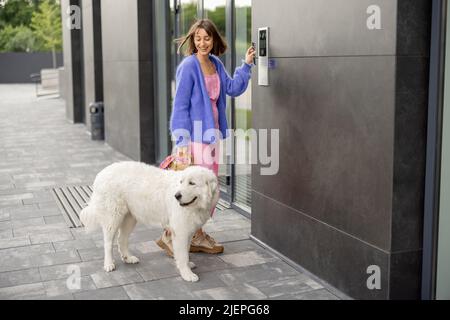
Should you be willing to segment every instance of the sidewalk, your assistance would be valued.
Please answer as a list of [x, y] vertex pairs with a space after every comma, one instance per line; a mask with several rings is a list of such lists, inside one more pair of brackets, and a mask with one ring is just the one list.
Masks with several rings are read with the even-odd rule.
[[[51, 188], [62, 186], [84, 186], [91, 185], [97, 173], [106, 166], [116, 161], [131, 160], [102, 142], [91, 141], [84, 125], [68, 123], [65, 116], [64, 102], [59, 99], [35, 98], [33, 85], [0, 85], [0, 299], [238, 299], [338, 299], [330, 290], [341, 297], [339, 293], [331, 289], [326, 289], [317, 281], [293, 268], [249, 239], [250, 231], [250, 221], [232, 210], [219, 211], [204, 229], [225, 246], [225, 252], [221, 255], [191, 254], [191, 260], [198, 266], [194, 271], [199, 275], [200, 281], [196, 283], [186, 283], [180, 278], [174, 263], [153, 241], [160, 236], [162, 229], [138, 225], [130, 237], [130, 248], [141, 261], [138, 265], [124, 265], [115, 251], [116, 271], [107, 274], [103, 270], [102, 233], [86, 234], [82, 228], [69, 229], [51, 193]], [[66, 284], [74, 265], [81, 269], [81, 289], [71, 291]]]

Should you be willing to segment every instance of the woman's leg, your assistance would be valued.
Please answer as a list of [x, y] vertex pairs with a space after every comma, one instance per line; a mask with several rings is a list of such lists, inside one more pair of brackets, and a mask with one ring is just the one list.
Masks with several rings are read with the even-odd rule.
[[[194, 165], [198, 165], [213, 171], [217, 178], [219, 171], [219, 159], [220, 153], [219, 144], [210, 145], [206, 144], [196, 143], [191, 143], [191, 153], [192, 151]], [[223, 246], [217, 243], [213, 238], [208, 235], [200, 228], [194, 236], [193, 241], [191, 247], [191, 251], [196, 252], [219, 253], [223, 252]], [[218, 200], [218, 199], [212, 204], [211, 211], [211, 218], [215, 211]]]

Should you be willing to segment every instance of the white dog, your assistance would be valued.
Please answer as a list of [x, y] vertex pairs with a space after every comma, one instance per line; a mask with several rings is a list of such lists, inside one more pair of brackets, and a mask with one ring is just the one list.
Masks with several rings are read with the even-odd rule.
[[119, 252], [124, 262], [134, 264], [140, 260], [128, 251], [128, 239], [137, 221], [147, 225], [160, 224], [171, 231], [174, 255], [177, 267], [184, 280], [193, 282], [198, 281], [198, 276], [191, 271], [195, 264], [189, 262], [189, 250], [192, 237], [196, 231], [204, 225], [209, 219], [212, 205], [218, 196], [218, 186], [217, 179], [213, 172], [201, 167], [193, 166], [181, 171], [170, 171], [164, 170], [138, 162], [122, 162], [108, 166], [99, 173], [94, 182], [92, 196], [87, 207], [82, 210], [80, 218], [87, 231], [91, 231], [97, 227], [101, 227], [103, 231], [105, 256], [104, 261], [104, 270], [111, 273], [115, 268], [112, 253], [113, 242], [115, 235], [119, 231], [118, 242]]

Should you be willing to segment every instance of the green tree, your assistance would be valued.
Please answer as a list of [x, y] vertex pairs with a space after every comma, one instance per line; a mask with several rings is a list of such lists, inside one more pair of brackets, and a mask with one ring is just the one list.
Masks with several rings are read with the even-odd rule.
[[51, 50], [53, 55], [53, 65], [56, 69], [56, 51], [62, 51], [62, 31], [60, 7], [56, 1], [47, 0], [43, 0], [40, 4], [37, 11], [33, 12], [31, 22], [31, 26], [36, 38], [41, 44], [41, 50], [44, 51]]
[[210, 10], [207, 10], [206, 15], [207, 18], [213, 21], [216, 26], [217, 26], [218, 30], [223, 37], [226, 37], [226, 22], [225, 18], [226, 16], [225, 7], [223, 6], [218, 6], [220, 7], [216, 7], [214, 11]]
[[38, 5], [38, 0], [8, 0], [1, 4], [0, 5], [0, 30], [4, 28], [9, 25], [15, 27], [24, 26], [28, 26], [31, 22], [32, 13], [35, 11]]
[[34, 51], [38, 47], [33, 31], [29, 28], [25, 26], [21, 25], [16, 27], [10, 26], [12, 25], [8, 25], [0, 31], [0, 52], [27, 52]]

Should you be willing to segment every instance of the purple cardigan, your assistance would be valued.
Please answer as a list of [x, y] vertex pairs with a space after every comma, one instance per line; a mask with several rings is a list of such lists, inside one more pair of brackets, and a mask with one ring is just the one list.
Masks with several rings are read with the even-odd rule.
[[[215, 128], [212, 107], [204, 79], [200, 63], [194, 54], [185, 58], [177, 68], [176, 77], [176, 90], [170, 124], [170, 128], [172, 135], [175, 139], [177, 146], [186, 146], [191, 140], [207, 144], [214, 142], [214, 138], [201, 137], [206, 130]], [[226, 95], [236, 97], [244, 93], [248, 86], [249, 81], [251, 77], [251, 65], [244, 62], [240, 67], [236, 68], [233, 78], [230, 78], [223, 64], [219, 58], [210, 54], [210, 60], [214, 63], [219, 75], [221, 84], [221, 89], [217, 104], [219, 115], [219, 129], [223, 138], [227, 138], [227, 132], [228, 126], [226, 116]], [[194, 134], [194, 121], [201, 121], [202, 125], [201, 136]]]

